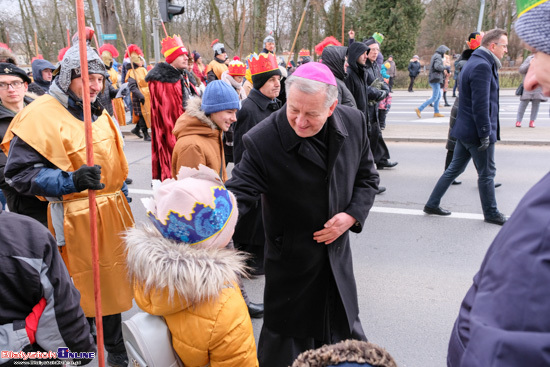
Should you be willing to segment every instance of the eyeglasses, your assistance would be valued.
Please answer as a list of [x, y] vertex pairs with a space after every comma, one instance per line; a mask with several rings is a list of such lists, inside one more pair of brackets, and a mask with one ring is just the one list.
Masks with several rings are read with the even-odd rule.
[[20, 88], [23, 86], [24, 82], [20, 81], [15, 81], [11, 83], [0, 83], [0, 90], [8, 90], [10, 86], [15, 90]]
[[507, 44], [499, 43], [494, 43], [495, 45], [500, 46], [506, 48], [507, 48], [508, 45]]

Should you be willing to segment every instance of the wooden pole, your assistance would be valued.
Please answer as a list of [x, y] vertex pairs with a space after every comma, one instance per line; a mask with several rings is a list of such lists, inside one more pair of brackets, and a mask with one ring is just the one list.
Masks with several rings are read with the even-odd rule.
[[39, 54], [39, 51], [37, 39], [37, 33], [35, 29], [34, 34], [34, 38], [35, 52], [37, 58]]
[[287, 67], [291, 65], [290, 62], [291, 56], [293, 59], [293, 53], [296, 42], [302, 25], [303, 21], [305, 17], [306, 12], [309, 5], [309, 0], [307, 0], [303, 11], [302, 14], [298, 27], [292, 46], [290, 52], [289, 60], [287, 64]]
[[344, 35], [345, 27], [345, 4], [343, 4], [342, 7], [342, 20], [341, 37], [342, 42], [341, 40], [342, 45], [345, 45]]
[[[79, 50], [82, 84], [82, 93], [85, 131], [86, 145], [86, 158], [88, 167], [94, 165], [91, 111], [90, 88], [87, 57], [87, 51], [84, 8], [83, 0], [75, 0], [77, 13]], [[104, 342], [102, 318], [100, 278], [97, 230], [96, 194], [95, 190], [88, 190], [89, 202], [90, 224], [91, 247], [94, 284], [95, 307], [97, 338], [98, 363], [100, 367], [105, 367], [104, 348]]]

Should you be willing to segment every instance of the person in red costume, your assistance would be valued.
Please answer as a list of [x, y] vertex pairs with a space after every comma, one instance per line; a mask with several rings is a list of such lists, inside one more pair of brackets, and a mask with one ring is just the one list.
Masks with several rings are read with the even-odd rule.
[[190, 83], [186, 70], [188, 66], [188, 52], [179, 35], [162, 39], [162, 53], [167, 61], [158, 63], [147, 75], [145, 80], [148, 82], [151, 99], [151, 124], [152, 146], [152, 178], [161, 181], [171, 177], [171, 166], [172, 154], [176, 139], [172, 132], [176, 121], [185, 111], [185, 106], [191, 95], [197, 94], [194, 85]]

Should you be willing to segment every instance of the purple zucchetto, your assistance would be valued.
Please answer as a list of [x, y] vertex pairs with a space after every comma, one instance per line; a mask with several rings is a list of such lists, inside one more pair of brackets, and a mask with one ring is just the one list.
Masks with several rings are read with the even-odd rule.
[[336, 80], [333, 74], [327, 66], [321, 63], [317, 62], [310, 62], [305, 64], [304, 64], [297, 68], [292, 75], [293, 76], [301, 77], [307, 79], [321, 82], [327, 84], [337, 86]]

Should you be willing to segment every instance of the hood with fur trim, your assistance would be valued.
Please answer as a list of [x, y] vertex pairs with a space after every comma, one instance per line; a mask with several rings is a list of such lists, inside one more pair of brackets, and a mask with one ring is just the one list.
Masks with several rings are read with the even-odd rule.
[[336, 344], [330, 345], [324, 345], [323, 347], [313, 350], [309, 350], [300, 354], [294, 362], [291, 367], [324, 367], [338, 365], [345, 362], [354, 362], [359, 365], [382, 367], [397, 367], [396, 363], [390, 354], [382, 348], [372, 343], [358, 340], [346, 340]]
[[[193, 97], [188, 102], [185, 112], [176, 122], [173, 132], [174, 136], [178, 138], [189, 135], [212, 135], [218, 136], [219, 132], [219, 127], [209, 118], [206, 115], [201, 109], [201, 105], [202, 99], [199, 97]], [[204, 128], [205, 126], [209, 127], [211, 131]]]
[[148, 82], [151, 81], [156, 81], [168, 83], [175, 83], [182, 79], [182, 72], [165, 62], [158, 62], [147, 74], [144, 80]]
[[144, 224], [127, 230], [125, 237], [127, 256], [127, 265], [130, 277], [135, 285], [139, 285], [149, 297], [154, 299], [155, 314], [167, 315], [216, 299], [224, 288], [238, 282], [239, 278], [246, 275], [246, 254], [232, 249], [223, 248], [219, 249], [201, 249], [185, 244], [176, 242], [165, 238], [151, 224]]

